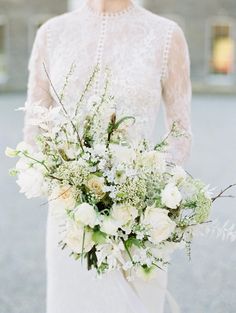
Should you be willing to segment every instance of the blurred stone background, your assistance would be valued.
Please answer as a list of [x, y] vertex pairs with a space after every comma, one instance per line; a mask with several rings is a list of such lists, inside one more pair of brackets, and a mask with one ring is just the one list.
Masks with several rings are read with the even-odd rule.
[[[27, 200], [19, 193], [14, 178], [8, 177], [8, 169], [14, 166], [15, 160], [7, 159], [4, 155], [5, 145], [14, 147], [17, 142], [22, 139], [23, 114], [13, 110], [19, 106], [23, 106], [26, 98], [27, 64], [36, 30], [47, 18], [78, 7], [82, 1], [66, 1], [0, 0], [0, 169], [1, 173], [0, 186], [1, 201], [0, 208], [0, 313], [45, 313], [46, 272], [45, 267], [45, 237], [47, 206], [42, 206], [43, 200]], [[192, 116], [194, 139], [192, 156], [187, 168], [195, 177], [199, 177], [214, 187], [218, 187], [216, 191], [232, 182], [236, 182], [236, 130], [235, 37], [236, 1], [202, 1], [182, 0], [177, 3], [173, 0], [146, 0], [144, 5], [157, 13], [175, 19], [184, 29], [189, 45], [192, 63], [192, 77], [194, 93], [192, 108]], [[183, 251], [176, 252], [169, 270], [169, 289], [179, 302], [182, 313], [236, 313], [236, 242], [224, 241], [214, 235], [195, 239], [192, 250], [192, 262], [188, 261]], [[212, 219], [218, 219], [221, 226], [228, 221], [228, 226], [236, 224], [236, 199], [223, 199], [217, 202], [212, 215]], [[163, 131], [163, 118], [162, 113], [159, 117], [160, 126], [157, 131], [161, 135]], [[170, 312], [167, 304], [166, 313]], [[236, 189], [232, 191], [236, 196]]]

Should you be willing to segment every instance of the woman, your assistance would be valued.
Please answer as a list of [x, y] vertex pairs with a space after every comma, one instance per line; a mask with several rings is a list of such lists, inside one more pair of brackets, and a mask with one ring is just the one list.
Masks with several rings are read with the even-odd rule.
[[[65, 103], [68, 107], [74, 104], [96, 64], [98, 64], [101, 70], [96, 81], [94, 93], [101, 92], [104, 81], [104, 71], [107, 66], [112, 72], [111, 87], [116, 100], [117, 110], [122, 114], [135, 116], [136, 122], [132, 135], [135, 140], [144, 137], [155, 142], [156, 119], [162, 98], [164, 101], [167, 131], [169, 131], [173, 122], [176, 120], [186, 135], [179, 138], [170, 138], [169, 153], [169, 159], [182, 165], [189, 153], [191, 142], [190, 111], [191, 90], [188, 47], [182, 30], [175, 22], [152, 13], [128, 0], [87, 0], [84, 6], [72, 12], [61, 15], [51, 19], [41, 26], [37, 33], [29, 64], [30, 77], [29, 75], [27, 106], [38, 104], [45, 106], [50, 106], [56, 104], [57, 100], [50, 85], [43, 66], [43, 62], [57, 91], [62, 90], [64, 79], [73, 61], [76, 65], [74, 72], [70, 79], [68, 91], [63, 97]], [[49, 210], [47, 233], [47, 271], [48, 277], [47, 300], [47, 313], [163, 313], [167, 281], [167, 273], [161, 270], [155, 279], [148, 282], [144, 282], [137, 278], [130, 283], [120, 272], [108, 273], [103, 279], [98, 280], [79, 263], [68, 257], [68, 251], [62, 251], [58, 246], [58, 226]], [[26, 110], [24, 133], [25, 139], [28, 143], [34, 144], [34, 139], [39, 130], [29, 123], [30, 115]]]

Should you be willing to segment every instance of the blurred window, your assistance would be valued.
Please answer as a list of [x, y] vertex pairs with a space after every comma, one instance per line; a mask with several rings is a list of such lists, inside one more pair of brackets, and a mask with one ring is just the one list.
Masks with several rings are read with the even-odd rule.
[[6, 78], [7, 74], [7, 60], [6, 41], [6, 23], [3, 18], [0, 17], [0, 83], [4, 82]]
[[211, 27], [211, 51], [210, 66], [210, 70], [212, 74], [219, 74], [228, 75], [234, 71], [234, 61], [235, 47], [235, 43], [233, 38], [231, 34], [232, 30], [230, 25], [226, 23], [222, 23], [220, 24], [216, 24]]

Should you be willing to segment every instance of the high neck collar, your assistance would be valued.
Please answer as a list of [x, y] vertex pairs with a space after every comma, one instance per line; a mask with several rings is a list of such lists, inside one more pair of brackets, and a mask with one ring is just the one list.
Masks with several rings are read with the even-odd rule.
[[135, 6], [136, 6], [132, 0], [131, 1], [127, 6], [127, 7], [121, 10], [116, 11], [112, 12], [103, 12], [95, 9], [91, 7], [88, 0], [86, 0], [84, 7], [88, 12], [89, 13], [96, 16], [105, 17], [112, 17], [123, 16], [128, 14], [134, 10]]

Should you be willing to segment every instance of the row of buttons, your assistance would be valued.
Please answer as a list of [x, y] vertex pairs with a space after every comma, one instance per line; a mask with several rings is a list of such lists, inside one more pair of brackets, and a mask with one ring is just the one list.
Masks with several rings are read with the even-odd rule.
[[102, 18], [101, 25], [101, 27], [99, 39], [96, 54], [96, 60], [95, 58], [96, 64], [100, 70], [98, 74], [97, 79], [95, 83], [95, 93], [98, 93], [99, 89], [100, 78], [101, 72], [102, 63], [104, 47], [105, 39], [107, 28], [107, 15], [104, 14]]

